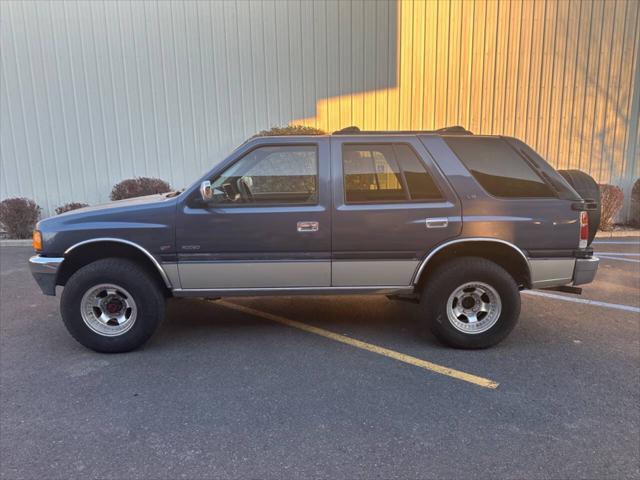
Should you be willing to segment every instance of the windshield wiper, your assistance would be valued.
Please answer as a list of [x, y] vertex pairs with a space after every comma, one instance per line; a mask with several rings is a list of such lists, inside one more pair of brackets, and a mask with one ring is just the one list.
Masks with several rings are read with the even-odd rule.
[[175, 191], [166, 193], [165, 198], [172, 198], [177, 196], [181, 194], [184, 190], [185, 189], [183, 189]]

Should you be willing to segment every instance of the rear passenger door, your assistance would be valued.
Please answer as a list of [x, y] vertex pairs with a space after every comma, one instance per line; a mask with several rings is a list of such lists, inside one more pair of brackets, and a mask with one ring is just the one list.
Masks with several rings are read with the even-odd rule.
[[331, 147], [333, 186], [332, 253], [332, 286], [409, 286], [420, 261], [427, 251], [443, 241], [459, 234], [461, 229], [461, 216], [459, 200], [448, 183], [440, 173], [423, 146], [415, 136], [390, 136], [333, 136]]

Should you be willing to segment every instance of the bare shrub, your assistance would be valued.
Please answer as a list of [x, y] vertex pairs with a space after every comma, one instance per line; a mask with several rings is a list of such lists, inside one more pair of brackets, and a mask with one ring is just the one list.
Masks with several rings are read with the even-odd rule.
[[640, 179], [637, 179], [634, 183], [631, 194], [630, 211], [630, 221], [631, 225], [636, 227], [640, 227]]
[[0, 202], [0, 223], [8, 234], [10, 238], [21, 239], [30, 238], [37, 222], [40, 216], [41, 209], [33, 200], [26, 198], [9, 198]]
[[170, 186], [167, 182], [157, 178], [139, 177], [138, 178], [128, 179], [122, 181], [114, 186], [110, 195], [111, 200], [119, 200], [142, 196], [168, 192], [172, 190]]
[[616, 186], [607, 184], [599, 184], [601, 200], [601, 216], [600, 229], [605, 231], [613, 229], [616, 218], [623, 204], [624, 196], [622, 189]]
[[68, 212], [74, 210], [86, 207], [88, 206], [88, 204], [79, 202], [72, 202], [70, 203], [64, 204], [55, 208], [55, 211], [57, 215]]
[[327, 133], [322, 130], [312, 127], [301, 125], [290, 125], [292, 126], [277, 127], [273, 127], [268, 130], [263, 130], [253, 136], [253, 137], [270, 136], [305, 135], [323, 135]]

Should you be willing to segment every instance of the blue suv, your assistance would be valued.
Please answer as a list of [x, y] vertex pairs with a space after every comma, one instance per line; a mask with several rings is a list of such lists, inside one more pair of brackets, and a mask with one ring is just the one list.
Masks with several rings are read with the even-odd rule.
[[82, 209], [40, 221], [34, 234], [35, 256], [29, 259], [33, 275], [45, 295], [55, 295], [56, 286], [62, 286], [61, 315], [70, 334], [86, 347], [103, 352], [125, 352], [140, 346], [152, 335], [163, 318], [166, 297], [220, 297], [227, 296], [381, 294], [416, 302], [422, 319], [442, 342], [457, 348], [486, 348], [499, 342], [515, 327], [520, 311], [520, 289], [551, 288], [580, 292], [576, 285], [592, 282], [599, 263], [589, 246], [599, 222], [598, 185], [585, 174], [575, 171], [557, 172], [528, 146], [515, 138], [473, 135], [458, 127], [430, 132], [365, 132], [353, 127], [329, 135], [256, 137], [248, 141], [184, 191], [125, 200]]

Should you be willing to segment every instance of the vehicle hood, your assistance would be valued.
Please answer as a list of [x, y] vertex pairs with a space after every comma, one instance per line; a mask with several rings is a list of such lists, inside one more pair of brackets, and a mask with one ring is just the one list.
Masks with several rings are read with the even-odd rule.
[[100, 205], [86, 207], [50, 217], [39, 222], [36, 228], [42, 232], [45, 249], [47, 253], [52, 251], [58, 253], [65, 250], [68, 246], [84, 240], [103, 237], [125, 239], [133, 241], [154, 244], [158, 242], [165, 244], [172, 243], [175, 208], [178, 197], [164, 194], [152, 195], [111, 202]]
[[121, 228], [134, 227], [134, 225], [160, 223], [164, 224], [172, 222], [167, 217], [172, 215], [176, 201], [176, 197], [167, 197], [165, 193], [164, 194], [150, 195], [85, 207], [41, 220], [36, 228], [44, 233], [66, 230], [96, 229], [113, 228], [117, 226]]
[[50, 218], [68, 218], [72, 216], [85, 214], [91, 212], [104, 212], [116, 209], [125, 209], [131, 207], [136, 207], [151, 204], [155, 204], [167, 200], [166, 194], [154, 194], [145, 196], [137, 197], [121, 200], [113, 201], [81, 208], [64, 213]]

